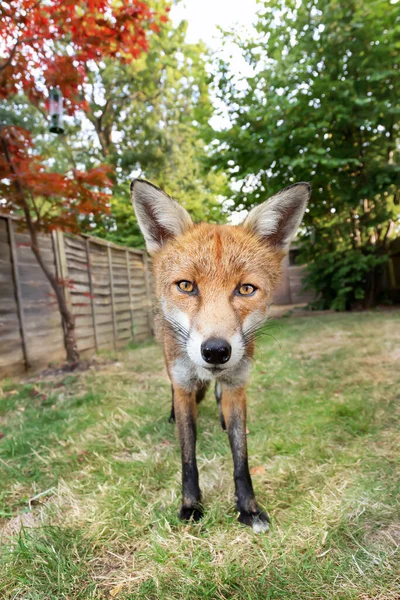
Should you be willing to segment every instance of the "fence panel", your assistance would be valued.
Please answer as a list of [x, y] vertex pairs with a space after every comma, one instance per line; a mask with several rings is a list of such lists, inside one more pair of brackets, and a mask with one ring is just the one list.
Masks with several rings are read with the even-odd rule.
[[[139, 341], [152, 336], [151, 317], [151, 301], [148, 288], [147, 257], [143, 251], [120, 247], [97, 238], [67, 235], [56, 231], [52, 236], [39, 235], [39, 241], [42, 255], [47, 266], [63, 283], [67, 304], [75, 318], [77, 342], [79, 351], [84, 354], [93, 354], [97, 349], [122, 347], [132, 339]], [[18, 220], [0, 215], [0, 377], [17, 374], [31, 367], [43, 367], [51, 361], [60, 361], [65, 359], [62, 324], [54, 293], [32, 253], [29, 235], [19, 229]]]
[[313, 302], [316, 298], [315, 290], [305, 290], [304, 287], [303, 280], [306, 275], [306, 266], [297, 266], [293, 265], [288, 267], [288, 277], [290, 284], [292, 301], [294, 304], [307, 303]]
[[[31, 250], [29, 235], [18, 228], [18, 224], [10, 219], [9, 226], [13, 232], [16, 250], [15, 254], [16, 266], [16, 282], [20, 285], [21, 295], [21, 309], [26, 335], [26, 346], [29, 367], [36, 368], [53, 361], [65, 359], [65, 352], [62, 329], [61, 320], [54, 292]], [[53, 242], [51, 236], [40, 236], [39, 243], [41, 254], [46, 265], [52, 273], [56, 274], [56, 267]]]
[[86, 242], [84, 238], [68, 236], [64, 235], [64, 248], [68, 278], [67, 284], [69, 293], [70, 308], [75, 318], [75, 323], [78, 348], [80, 352], [96, 349], [93, 322], [91, 297], [89, 277], [89, 268], [86, 247]]
[[114, 346], [113, 320], [111, 298], [110, 275], [109, 269], [108, 252], [107, 247], [90, 242], [91, 271], [93, 286], [94, 306], [98, 344], [99, 349], [110, 348]]
[[148, 297], [146, 292], [145, 279], [145, 267], [142, 255], [130, 253], [130, 275], [132, 291], [131, 301], [131, 305], [133, 313], [133, 328], [134, 332], [133, 339], [136, 341], [140, 341], [146, 338], [146, 334], [149, 330], [148, 313]]
[[125, 345], [132, 339], [133, 335], [130, 307], [129, 286], [125, 251], [113, 248], [109, 248], [112, 271], [113, 285], [114, 314], [115, 320], [116, 344], [118, 348]]
[[5, 370], [10, 375], [18, 373], [25, 369], [25, 363], [24, 348], [22, 340], [22, 335], [19, 317], [19, 309], [17, 299], [16, 287], [14, 282], [13, 265], [13, 259], [11, 253], [11, 246], [8, 227], [9, 221], [5, 219], [0, 219], [0, 341], [0, 373]]

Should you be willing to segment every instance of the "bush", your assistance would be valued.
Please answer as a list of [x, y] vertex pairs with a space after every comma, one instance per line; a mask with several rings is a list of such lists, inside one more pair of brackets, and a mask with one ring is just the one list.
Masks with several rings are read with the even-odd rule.
[[364, 249], [355, 249], [351, 250], [327, 252], [321, 255], [308, 265], [308, 270], [305, 283], [308, 288], [316, 289], [319, 293], [319, 297], [313, 304], [314, 308], [322, 309], [349, 310], [356, 305], [362, 304], [365, 309], [374, 305], [376, 301], [376, 294], [380, 287], [375, 284], [381, 276], [383, 266], [387, 261], [387, 255], [380, 255]]

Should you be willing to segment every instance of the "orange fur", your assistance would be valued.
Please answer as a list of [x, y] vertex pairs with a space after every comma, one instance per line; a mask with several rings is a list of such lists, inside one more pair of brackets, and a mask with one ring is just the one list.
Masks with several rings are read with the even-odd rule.
[[[228, 336], [238, 327], [242, 326], [245, 318], [255, 311], [265, 313], [273, 291], [279, 280], [281, 273], [281, 263], [284, 253], [280, 251], [275, 251], [256, 236], [241, 226], [215, 225], [203, 223], [193, 226], [184, 234], [170, 241], [154, 255], [153, 264], [157, 297], [165, 299], [168, 306], [173, 306], [187, 314], [192, 324], [197, 324], [201, 332], [207, 327], [211, 331], [204, 334]], [[167, 364], [176, 356], [174, 339], [168, 330], [159, 329], [159, 336], [167, 349], [166, 354]], [[181, 280], [195, 281], [199, 287], [200, 296], [189, 296], [181, 293], [177, 288], [176, 283]], [[238, 284], [251, 283], [259, 289], [254, 297], [241, 297], [233, 294]]]

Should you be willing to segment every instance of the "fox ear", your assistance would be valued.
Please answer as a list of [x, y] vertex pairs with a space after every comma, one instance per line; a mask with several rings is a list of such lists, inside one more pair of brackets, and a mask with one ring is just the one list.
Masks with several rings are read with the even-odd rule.
[[251, 210], [242, 225], [265, 240], [277, 250], [287, 250], [291, 240], [295, 234], [302, 220], [311, 191], [310, 184], [302, 182], [290, 186], [282, 190], [263, 203]]
[[169, 240], [181, 234], [193, 224], [192, 220], [186, 210], [168, 195], [156, 186], [144, 180], [136, 179], [131, 182], [131, 199], [140, 228], [145, 238], [147, 250], [151, 253], [158, 251]]

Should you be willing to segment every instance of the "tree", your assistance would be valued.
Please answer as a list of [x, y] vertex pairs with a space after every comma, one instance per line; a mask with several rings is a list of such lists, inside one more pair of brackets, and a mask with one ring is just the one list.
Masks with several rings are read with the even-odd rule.
[[273, 0], [263, 3], [257, 21], [255, 38], [246, 43], [236, 40], [254, 72], [239, 88], [236, 80], [222, 63], [219, 70], [220, 95], [228, 106], [231, 123], [229, 127], [215, 136], [213, 164], [228, 171], [235, 190], [235, 206], [248, 207], [258, 203], [284, 186], [299, 180], [311, 181], [313, 189], [309, 210], [305, 217], [304, 256], [309, 261], [309, 281], [320, 291], [322, 307], [349, 308], [357, 301], [372, 307], [379, 295], [380, 272], [398, 215], [400, 171], [399, 162], [399, 98], [400, 72], [398, 45], [400, 33], [400, 6], [385, 0], [339, 2], [335, 0], [315, 0], [299, 3], [292, 0]]
[[[45, 4], [32, 0], [13, 0], [2, 4], [0, 15], [2, 26], [0, 33], [1, 46], [5, 56], [0, 62], [0, 99], [12, 103], [17, 96], [23, 97], [44, 116], [50, 87], [58, 87], [63, 93], [67, 115], [90, 110], [85, 91], [91, 69], [95, 68], [96, 61], [111, 59], [126, 63], [137, 59], [148, 47], [148, 30], [158, 31], [160, 22], [167, 20], [166, 14], [156, 14], [145, 2], [123, 0], [118, 3], [107, 0], [91, 0], [85, 5], [76, 1], [52, 0]], [[68, 360], [75, 364], [79, 357], [76, 343], [74, 319], [66, 305], [63, 286], [65, 282], [58, 280], [43, 261], [38, 241], [38, 232], [59, 228], [70, 231], [79, 231], [84, 216], [108, 210], [109, 191], [112, 185], [108, 168], [100, 164], [86, 169], [84, 164], [69, 164], [65, 171], [52, 170], [48, 162], [38, 152], [30, 133], [24, 126], [23, 108], [16, 116], [4, 107], [1, 115], [10, 117], [0, 127], [0, 179], [1, 209], [23, 216], [30, 235], [32, 251], [54, 291], [62, 319]]]
[[[158, 35], [149, 36], [149, 49], [139, 59], [129, 64], [107, 59], [96, 63], [96, 67], [88, 72], [87, 94], [90, 99], [89, 108], [85, 113], [85, 137], [80, 133], [80, 116], [76, 114], [76, 122], [69, 124], [67, 144], [79, 161], [86, 161], [88, 168], [93, 161], [103, 161], [111, 167], [113, 183], [110, 214], [98, 214], [85, 223], [86, 230], [118, 243], [134, 245], [144, 245], [131, 205], [128, 192], [130, 180], [137, 175], [154, 181], [185, 205], [195, 220], [220, 221], [223, 217], [223, 210], [216, 198], [224, 192], [225, 177], [209, 170], [204, 162], [207, 152], [204, 140], [204, 131], [213, 112], [209, 94], [209, 78], [206, 71], [206, 50], [202, 44], [189, 44], [185, 42], [186, 22], [174, 27], [169, 21], [162, 23]], [[64, 156], [59, 152], [59, 161]]]

